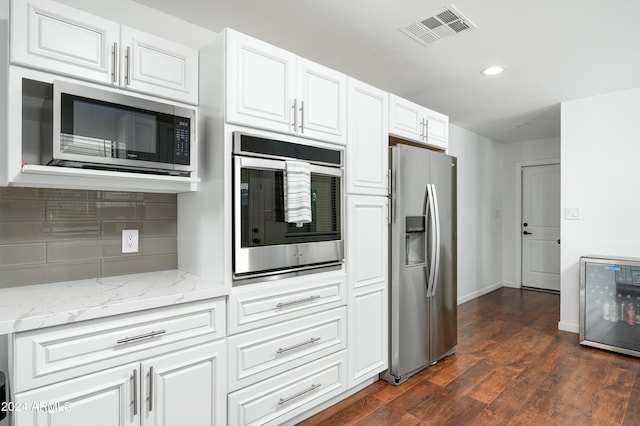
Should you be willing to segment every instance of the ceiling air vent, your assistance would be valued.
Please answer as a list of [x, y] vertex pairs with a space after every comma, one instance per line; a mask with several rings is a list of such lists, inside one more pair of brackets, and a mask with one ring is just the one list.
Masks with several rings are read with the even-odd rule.
[[451, 6], [436, 14], [421, 21], [399, 28], [402, 32], [423, 45], [431, 44], [459, 33], [473, 29], [478, 28], [452, 5]]

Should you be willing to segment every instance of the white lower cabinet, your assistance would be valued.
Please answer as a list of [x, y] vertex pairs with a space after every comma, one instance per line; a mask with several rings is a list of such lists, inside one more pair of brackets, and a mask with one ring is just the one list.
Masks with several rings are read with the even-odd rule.
[[67, 426], [82, 426], [86, 425], [101, 426], [139, 425], [139, 410], [137, 410], [137, 385], [139, 381], [139, 363], [132, 363], [108, 370], [18, 394], [15, 397], [16, 410], [14, 414], [14, 426], [56, 425]]
[[346, 348], [346, 306], [336, 309], [244, 333], [229, 338], [229, 390], [232, 391], [319, 358], [326, 355]]
[[166, 426], [179, 425], [199, 426], [224, 425], [226, 421], [225, 409], [226, 401], [226, 341], [218, 341], [143, 361], [140, 370], [142, 374], [141, 387], [141, 400], [142, 425]]
[[346, 363], [347, 354], [345, 350], [336, 353], [273, 377], [229, 394], [228, 399], [228, 425], [273, 425], [280, 424], [347, 390]]
[[16, 412], [15, 426], [46, 425], [82, 426], [91, 425], [117, 426], [124, 425], [144, 425], [167, 426], [173, 425], [208, 426], [225, 424], [225, 358], [226, 346], [224, 340], [194, 347], [137, 363], [133, 363], [18, 394], [15, 399], [16, 405], [25, 409]]
[[135, 425], [140, 426], [170, 426], [175, 425], [208, 426], [226, 424], [227, 362], [227, 342], [224, 335], [226, 317], [224, 299], [216, 299], [64, 325], [19, 333], [13, 336], [12, 379], [15, 405], [20, 408], [14, 412], [13, 426], [84, 426], [88, 425], [109, 426]]
[[348, 389], [347, 360], [348, 356], [346, 282], [346, 274], [341, 270], [235, 287], [229, 297], [228, 322], [230, 335], [228, 339], [228, 425], [274, 425], [291, 421], [322, 403], [343, 393]]

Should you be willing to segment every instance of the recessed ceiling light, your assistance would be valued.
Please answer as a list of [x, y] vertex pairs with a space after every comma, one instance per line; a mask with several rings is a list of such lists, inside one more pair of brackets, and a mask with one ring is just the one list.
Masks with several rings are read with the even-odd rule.
[[481, 72], [481, 74], [488, 76], [498, 75], [504, 71], [503, 67], [498, 65], [494, 65], [484, 69]]

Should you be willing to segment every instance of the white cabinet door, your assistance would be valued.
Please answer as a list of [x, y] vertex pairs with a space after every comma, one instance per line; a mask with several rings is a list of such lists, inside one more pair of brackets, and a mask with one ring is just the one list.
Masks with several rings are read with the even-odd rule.
[[347, 265], [349, 297], [348, 344], [349, 352], [349, 386], [351, 387], [383, 371], [388, 365], [388, 234], [387, 197], [349, 195], [347, 202], [348, 221], [347, 236]]
[[427, 128], [427, 134], [426, 143], [446, 150], [448, 148], [449, 126], [449, 117], [445, 115], [429, 109], [425, 109]]
[[295, 71], [296, 55], [240, 33], [227, 29], [225, 33], [226, 39], [226, 121], [288, 133], [293, 131], [293, 103], [295, 87]]
[[116, 23], [53, 1], [45, 0], [13, 0], [11, 6], [11, 61], [36, 68], [75, 76], [79, 78], [110, 84], [117, 84], [118, 74], [116, 57], [120, 31], [120, 25]]
[[351, 327], [350, 351], [349, 364], [349, 386], [352, 387], [380, 373], [388, 367], [388, 293], [386, 280], [383, 284], [368, 286], [361, 290], [357, 291], [352, 300], [350, 321]]
[[155, 358], [142, 362], [141, 408], [142, 416], [142, 425], [166, 426], [179, 425], [201, 426], [226, 425], [226, 340], [215, 342], [201, 345]]
[[348, 133], [346, 155], [347, 166], [346, 170], [347, 192], [387, 196], [388, 156], [388, 93], [353, 79], [349, 79], [348, 86]]
[[139, 363], [134, 363], [79, 378], [21, 393], [15, 394], [15, 403], [21, 408], [14, 413], [14, 426], [34, 426], [38, 425], [61, 426], [131, 426], [139, 424], [140, 420], [138, 406], [139, 400], [136, 392], [140, 386]]
[[296, 133], [302, 136], [343, 144], [346, 142], [346, 113], [347, 81], [345, 75], [336, 71], [302, 58], [298, 58], [297, 65], [297, 83], [298, 87], [296, 101], [298, 112]]
[[120, 85], [125, 88], [157, 96], [169, 98], [192, 104], [198, 104], [198, 51], [129, 27], [121, 26], [121, 53], [122, 75]]
[[390, 93], [389, 98], [389, 133], [400, 137], [415, 141], [422, 142], [424, 133], [424, 107], [399, 97]]
[[389, 94], [389, 133], [396, 136], [428, 145], [445, 150], [448, 148], [449, 127], [449, 117], [424, 107], [392, 94]]

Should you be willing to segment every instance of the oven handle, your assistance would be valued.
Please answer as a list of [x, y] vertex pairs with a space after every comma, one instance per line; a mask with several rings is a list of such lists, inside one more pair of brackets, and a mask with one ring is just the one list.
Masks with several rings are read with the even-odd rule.
[[[245, 168], [276, 170], [285, 170], [285, 165], [287, 163], [283, 160], [275, 160], [251, 157], [237, 156], [236, 158], [239, 162], [240, 167]], [[311, 173], [318, 174], [341, 177], [343, 171], [339, 168], [322, 166], [311, 164]]]

